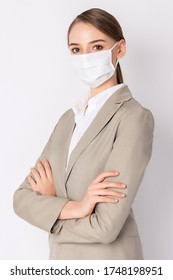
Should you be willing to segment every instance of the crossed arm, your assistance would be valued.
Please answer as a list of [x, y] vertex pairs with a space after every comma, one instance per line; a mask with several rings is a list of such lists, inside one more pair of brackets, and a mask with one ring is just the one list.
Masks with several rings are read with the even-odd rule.
[[[133, 115], [128, 116], [128, 121], [124, 121], [120, 125], [118, 134], [112, 150], [105, 166], [104, 172], [97, 177], [90, 185], [81, 201], [71, 201], [65, 198], [56, 197], [54, 191], [53, 178], [51, 172], [51, 168], [48, 161], [37, 162], [38, 171], [32, 168], [32, 177], [27, 177], [32, 190], [26, 195], [34, 198], [29, 201], [40, 205], [39, 211], [46, 207], [52, 208], [46, 212], [47, 216], [42, 219], [49, 219], [48, 225], [42, 226], [44, 224], [40, 217], [38, 218], [37, 213], [33, 212], [28, 205], [28, 209], [31, 213], [31, 218], [27, 215], [27, 220], [33, 224], [50, 232], [58, 217], [59, 224], [52, 233], [56, 235], [56, 239], [58, 243], [69, 242], [86, 243], [97, 242], [108, 243], [114, 240], [118, 235], [130, 211], [131, 206], [151, 155], [153, 135], [153, 128], [154, 124], [152, 114], [147, 109], [138, 116], [133, 119]], [[113, 169], [119, 171], [119, 175], [110, 171]], [[122, 182], [128, 187], [124, 189], [124, 185], [118, 182]], [[21, 217], [23, 211], [19, 211]], [[33, 219], [36, 214], [36, 221]], [[123, 198], [124, 193], [127, 195]]]
[[[105, 178], [111, 177], [120, 175], [115, 170], [111, 172], [102, 172], [89, 186], [82, 200], [80, 201], [73, 201], [71, 200], [66, 203], [61, 212], [58, 219], [64, 219], [83, 218], [89, 215], [93, 212], [96, 203], [102, 202], [117, 203], [119, 202], [118, 198], [122, 198], [126, 196], [125, 193], [110, 189], [113, 188], [122, 189], [127, 188], [125, 184], [117, 182], [104, 182]], [[56, 196], [56, 192], [55, 189], [53, 176], [52, 172], [51, 167], [48, 160], [44, 159], [42, 163], [39, 159], [36, 164], [38, 169], [31, 168], [31, 175], [28, 176], [28, 180], [30, 183], [33, 191], [41, 193], [43, 195]]]

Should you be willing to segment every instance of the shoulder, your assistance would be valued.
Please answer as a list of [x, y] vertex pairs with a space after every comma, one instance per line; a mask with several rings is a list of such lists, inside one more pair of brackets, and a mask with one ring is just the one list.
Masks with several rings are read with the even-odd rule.
[[132, 96], [132, 98], [123, 104], [122, 108], [123, 112], [124, 120], [128, 120], [129, 118], [137, 121], [137, 122], [142, 118], [151, 119], [154, 123], [154, 118], [152, 113], [149, 109], [145, 107], [134, 98]]
[[55, 129], [59, 128], [58, 127], [63, 125], [63, 126], [67, 123], [73, 118], [74, 118], [74, 113], [72, 109], [69, 109], [65, 111], [61, 116], [55, 126]]
[[153, 122], [154, 122], [153, 114], [152, 113], [149, 109], [145, 107], [139, 102], [134, 98], [128, 86], [126, 84], [125, 86], [119, 89], [113, 98], [115, 98], [115, 103], [121, 103], [120, 109], [118, 111], [119, 120], [122, 122], [128, 122], [132, 121], [138, 123], [140, 122], [141, 118], [144, 119], [150, 119], [152, 123]]
[[62, 115], [59, 120], [59, 122], [66, 121], [70, 118], [74, 117], [74, 113], [72, 109], [71, 108], [67, 110], [62, 114]]
[[143, 129], [143, 131], [149, 131], [152, 133], [154, 129], [154, 118], [152, 112], [147, 108], [146, 108], [139, 103], [136, 99], [132, 97], [131, 99], [126, 102], [124, 102], [122, 107], [121, 108], [121, 113], [119, 125], [119, 129], [122, 130], [127, 129], [125, 130], [134, 131], [132, 132], [137, 131], [140, 133]]
[[72, 109], [69, 109], [67, 110], [62, 114], [57, 122], [54, 126], [54, 127], [50, 136], [50, 139], [54, 139], [53, 138], [58, 136], [59, 132], [60, 131], [64, 130], [64, 128], [68, 127], [68, 123], [70, 123], [70, 121], [74, 120], [74, 113]]

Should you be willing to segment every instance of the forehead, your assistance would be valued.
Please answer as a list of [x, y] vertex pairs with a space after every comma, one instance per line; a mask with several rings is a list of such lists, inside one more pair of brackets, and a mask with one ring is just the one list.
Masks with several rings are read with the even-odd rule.
[[86, 43], [95, 40], [99, 39], [103, 39], [107, 41], [112, 40], [109, 36], [105, 34], [101, 31], [97, 29], [97, 28], [90, 24], [89, 23], [79, 22], [80, 23], [75, 23], [72, 28], [69, 35], [69, 44], [74, 43]]

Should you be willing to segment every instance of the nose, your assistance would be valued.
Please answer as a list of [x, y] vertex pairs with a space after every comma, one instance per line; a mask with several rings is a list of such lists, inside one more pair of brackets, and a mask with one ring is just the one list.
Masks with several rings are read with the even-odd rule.
[[81, 48], [81, 54], [86, 54], [91, 52], [91, 50], [89, 46], [87, 45], [82, 45]]

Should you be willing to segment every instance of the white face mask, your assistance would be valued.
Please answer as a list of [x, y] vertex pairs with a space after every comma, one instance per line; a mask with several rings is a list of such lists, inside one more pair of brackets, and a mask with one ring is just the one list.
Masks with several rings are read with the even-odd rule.
[[112, 63], [112, 49], [119, 43], [117, 42], [113, 47], [107, 50], [84, 54], [76, 55], [71, 55], [72, 66], [76, 73], [79, 78], [87, 85], [93, 88], [95, 88], [99, 86], [112, 77], [115, 71], [118, 61], [118, 59], [117, 59], [115, 67]]

